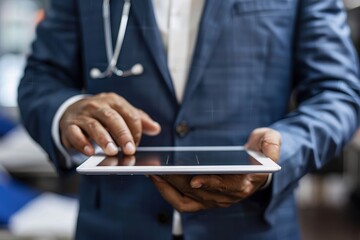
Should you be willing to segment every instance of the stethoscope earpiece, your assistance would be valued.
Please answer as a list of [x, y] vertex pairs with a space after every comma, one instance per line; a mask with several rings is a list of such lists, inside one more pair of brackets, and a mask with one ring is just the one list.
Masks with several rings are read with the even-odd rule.
[[132, 74], [135, 75], [141, 75], [144, 71], [143, 65], [138, 63], [139, 64], [135, 64], [131, 69]]
[[90, 72], [90, 77], [94, 79], [100, 78], [101, 74], [102, 75], [100, 70], [97, 68], [92, 68]]
[[126, 77], [139, 75], [143, 74], [144, 70], [143, 65], [138, 63], [131, 68], [131, 69], [126, 71], [122, 71], [118, 69], [115, 66], [114, 69], [111, 71], [113, 72], [109, 71], [109, 67], [105, 72], [101, 72], [98, 68], [92, 68], [90, 71], [90, 77], [94, 79], [98, 79], [108, 77], [112, 74], [114, 74], [120, 77]]

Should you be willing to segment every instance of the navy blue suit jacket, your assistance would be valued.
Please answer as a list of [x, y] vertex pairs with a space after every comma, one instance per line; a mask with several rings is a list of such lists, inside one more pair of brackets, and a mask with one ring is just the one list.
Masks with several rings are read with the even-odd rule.
[[[24, 123], [33, 138], [42, 145], [60, 172], [69, 171], [54, 145], [51, 135], [51, 125], [53, 117], [59, 106], [69, 97], [85, 92], [93, 95], [102, 92], [114, 92], [126, 98], [130, 103], [146, 112], [162, 125], [160, 136], [143, 138], [141, 145], [189, 146], [196, 145], [241, 145], [245, 143], [251, 130], [260, 127], [270, 127], [280, 131], [283, 140], [280, 163], [282, 170], [274, 175], [271, 187], [229, 208], [209, 210], [182, 215], [186, 239], [295, 239], [299, 237], [293, 192], [299, 179], [305, 174], [324, 165], [328, 159], [339, 153], [358, 125], [359, 107], [359, 76], [357, 58], [351, 42], [342, 0], [207, 0], [202, 19], [195, 51], [188, 79], [183, 103], [179, 105], [176, 100], [166, 58], [150, 0], [133, 0], [124, 44], [118, 64], [119, 69], [127, 69], [137, 62], [144, 64], [145, 71], [143, 75], [126, 78], [113, 77], [97, 80], [90, 79], [89, 72], [92, 67], [106, 69], [107, 63], [102, 15], [102, 0], [55, 0], [37, 31], [37, 38], [19, 89], [19, 103]], [[80, 197], [81, 204], [77, 235], [78, 239], [170, 239], [172, 209], [160, 196], [150, 181], [144, 177], [90, 176], [82, 178]], [[115, 39], [120, 22], [123, 0], [111, 0], [112, 30]], [[180, 122], [186, 122], [190, 129], [185, 136], [176, 135], [175, 128]], [[291, 93], [299, 106], [288, 114], [288, 104]]]

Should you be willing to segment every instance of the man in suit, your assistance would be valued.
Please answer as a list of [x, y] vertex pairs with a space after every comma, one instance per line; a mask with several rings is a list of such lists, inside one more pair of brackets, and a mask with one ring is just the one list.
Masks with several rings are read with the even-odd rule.
[[[68, 173], [76, 165], [67, 152], [71, 148], [88, 155], [95, 153], [91, 142], [97, 143], [108, 155], [116, 154], [119, 145], [126, 155], [136, 152], [135, 146], [247, 145], [264, 153], [282, 166], [282, 170], [272, 176], [256, 174], [241, 175], [175, 176], [130, 177], [120, 176], [82, 176], [80, 195], [80, 209], [77, 230], [77, 239], [171, 239], [171, 231], [182, 225], [181, 231], [185, 239], [299, 239], [299, 231], [293, 192], [299, 179], [309, 171], [319, 168], [340, 151], [357, 127], [359, 111], [359, 74], [356, 55], [349, 37], [349, 31], [341, 0], [316, 1], [310, 0], [206, 0], [163, 1], [159, 0], [132, 0], [125, 38], [117, 65], [118, 69], [127, 69], [139, 62], [145, 67], [142, 75], [123, 78], [113, 75], [103, 79], [93, 79], [90, 71], [94, 68], [105, 69], [108, 65], [104, 36], [101, 0], [54, 1], [37, 31], [37, 38], [19, 89], [19, 103], [24, 123], [33, 138], [43, 146], [60, 173]], [[124, 0], [111, 0], [112, 33], [117, 33]], [[292, 93], [299, 104], [294, 111], [288, 114], [288, 103]], [[171, 219], [174, 208], [180, 212], [174, 215], [174, 228]]]

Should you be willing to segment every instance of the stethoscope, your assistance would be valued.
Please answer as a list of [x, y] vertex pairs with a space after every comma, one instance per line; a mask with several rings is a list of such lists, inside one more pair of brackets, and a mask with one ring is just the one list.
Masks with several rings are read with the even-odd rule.
[[91, 68], [90, 73], [91, 78], [95, 79], [99, 79], [111, 76], [113, 74], [114, 74], [120, 77], [127, 77], [136, 75], [140, 75], [143, 73], [144, 69], [142, 64], [138, 63], [132, 66], [131, 69], [125, 71], [118, 69], [116, 65], [118, 61], [119, 56], [123, 43], [127, 26], [128, 20], [131, 4], [130, 0], [125, 0], [123, 8], [121, 21], [116, 42], [115, 50], [113, 53], [112, 35], [111, 31], [110, 14], [110, 0], [103, 0], [103, 13], [104, 29], [106, 50], [108, 65], [105, 71], [101, 71], [97, 68]]

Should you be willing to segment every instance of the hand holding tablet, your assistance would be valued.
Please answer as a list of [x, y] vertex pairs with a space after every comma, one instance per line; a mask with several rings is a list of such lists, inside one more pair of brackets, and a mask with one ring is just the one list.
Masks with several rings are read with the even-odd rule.
[[[154, 184], [163, 198], [179, 212], [192, 212], [219, 207], [228, 207], [241, 201], [249, 197], [265, 185], [270, 174], [262, 173], [244, 173], [242, 174], [198, 174], [194, 176], [188, 175], [162, 175], [160, 176], [152, 175], [151, 178]], [[268, 128], [259, 128], [252, 132], [246, 146], [254, 150], [261, 152], [270, 157], [277, 163], [280, 157], [281, 137], [280, 133], [275, 130]]]
[[206, 147], [145, 147], [137, 149], [137, 154], [133, 156], [125, 156], [107, 157], [103, 155], [93, 156], [76, 170], [81, 174], [100, 174], [104, 175], [113, 174], [127, 175], [138, 174], [145, 174], [150, 176], [154, 184], [164, 199], [180, 212], [192, 212], [217, 207], [228, 207], [250, 196], [264, 185], [269, 173], [278, 171], [282, 168], [277, 164], [280, 156], [281, 136], [277, 131], [267, 128], [260, 128], [253, 131], [246, 146], [257, 151], [251, 151], [242, 146]]
[[91, 157], [76, 169], [81, 174], [109, 175], [107, 174], [130, 175], [136, 174], [139, 175], [150, 175], [159, 174], [163, 175], [174, 174], [232, 174], [255, 173], [269, 173], [277, 171], [281, 169], [276, 163], [259, 152], [248, 150], [242, 146], [204, 146], [200, 147], [138, 147], [136, 154], [132, 156], [124, 155], [120, 153], [115, 157], [111, 157], [103, 155], [96, 155]]

